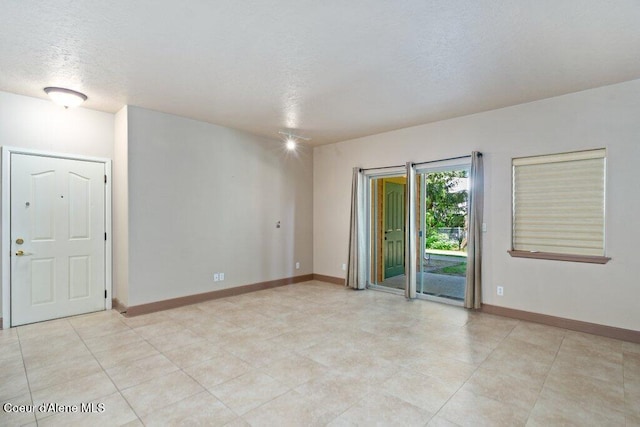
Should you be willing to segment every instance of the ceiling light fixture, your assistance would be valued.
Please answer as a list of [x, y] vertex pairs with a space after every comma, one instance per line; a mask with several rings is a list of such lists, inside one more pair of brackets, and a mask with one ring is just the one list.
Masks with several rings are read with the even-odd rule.
[[295, 150], [295, 149], [297, 145], [295, 140], [291, 138], [288, 138], [286, 141], [286, 148], [291, 151]]
[[49, 96], [53, 102], [66, 108], [78, 106], [88, 99], [87, 96], [82, 93], [68, 89], [64, 88], [56, 87], [47, 87], [43, 89]]
[[278, 133], [285, 136], [285, 144], [286, 148], [290, 151], [294, 151], [297, 148], [298, 140], [308, 141], [312, 139], [311, 138], [305, 137], [298, 135], [294, 134], [290, 131], [279, 131]]

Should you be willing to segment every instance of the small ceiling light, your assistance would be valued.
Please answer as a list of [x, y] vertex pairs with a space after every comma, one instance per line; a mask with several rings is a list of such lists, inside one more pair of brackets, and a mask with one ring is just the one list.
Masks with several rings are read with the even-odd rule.
[[293, 134], [291, 131], [279, 131], [279, 135], [280, 134], [285, 136], [285, 144], [286, 148], [290, 151], [294, 151], [297, 147], [298, 143], [298, 140], [308, 141], [312, 139], [311, 138], [305, 137], [298, 135]]
[[296, 141], [292, 138], [288, 138], [286, 141], [286, 148], [291, 151], [295, 150], [297, 145]]
[[49, 96], [53, 102], [66, 108], [71, 107], [76, 107], [83, 103], [83, 102], [87, 100], [87, 96], [79, 92], [64, 88], [56, 87], [47, 87], [43, 89]]

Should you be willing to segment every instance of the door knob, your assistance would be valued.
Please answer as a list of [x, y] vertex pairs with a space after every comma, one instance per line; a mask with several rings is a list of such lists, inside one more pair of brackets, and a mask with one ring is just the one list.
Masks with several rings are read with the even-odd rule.
[[25, 256], [32, 255], [32, 253], [24, 252], [23, 250], [19, 250], [17, 251], [16, 251], [15, 255], [18, 256]]

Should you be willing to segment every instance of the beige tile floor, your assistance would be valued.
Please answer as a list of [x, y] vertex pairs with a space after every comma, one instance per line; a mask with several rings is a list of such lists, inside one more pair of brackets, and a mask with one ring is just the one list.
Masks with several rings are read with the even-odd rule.
[[302, 426], [306, 425], [509, 426], [593, 425], [640, 426], [640, 345], [489, 315], [426, 301], [406, 301], [403, 297], [375, 291], [354, 291], [321, 282], [308, 282], [127, 319], [113, 310], [0, 331], [0, 402], [16, 405], [39, 405], [44, 402], [71, 405], [91, 402], [104, 405], [103, 413], [7, 413], [0, 409], [0, 426], [23, 425], [62, 426], [159, 425]]

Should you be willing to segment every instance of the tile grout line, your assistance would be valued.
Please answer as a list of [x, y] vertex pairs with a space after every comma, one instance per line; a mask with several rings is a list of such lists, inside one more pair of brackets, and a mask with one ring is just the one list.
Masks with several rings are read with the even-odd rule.
[[[170, 373], [181, 371], [185, 375], [190, 378], [200, 386], [203, 390], [188, 396], [172, 404], [182, 402], [200, 393], [205, 392], [210, 395], [222, 404], [226, 408], [236, 415], [237, 418], [242, 418], [242, 416], [238, 414], [232, 409], [230, 408], [222, 401], [209, 390], [206, 386], [201, 383], [195, 378], [185, 371], [185, 369], [190, 367], [181, 367], [177, 365], [170, 359], [166, 356], [164, 351], [161, 350], [155, 346], [148, 340], [145, 337], [141, 336], [141, 338], [157, 351], [178, 369]], [[235, 376], [224, 381], [220, 385], [244, 375], [244, 373], [237, 376]], [[135, 387], [135, 386], [149, 382], [155, 379], [155, 377], [137, 384], [127, 388]], [[222, 348], [219, 350], [234, 357], [238, 357]], [[215, 345], [216, 343], [211, 341], [208, 339], [196, 334], [200, 338]], [[176, 321], [187, 329], [189, 328], [185, 326], [180, 321]], [[211, 358], [204, 361], [207, 361], [213, 359], [213, 357]], [[171, 374], [169, 373], [161, 376], [165, 376]], [[135, 332], [135, 328], [131, 328], [134, 332]], [[139, 415], [138, 418], [143, 422]], [[181, 348], [179, 346], [174, 349]], [[140, 360], [144, 358], [142, 358], [135, 360]], [[137, 414], [134, 409], [134, 413]], [[243, 359], [237, 358], [241, 360]]]
[[529, 411], [527, 418], [527, 423], [531, 416], [531, 414], [535, 408], [543, 392], [546, 385], [548, 379], [555, 363], [559, 353], [566, 338], [566, 334], [567, 330], [563, 328], [563, 334], [562, 339], [555, 353], [554, 357], [546, 374], [545, 373], [545, 378], [541, 387], [537, 394], [536, 400]]
[[[221, 385], [231, 381], [238, 378], [251, 372], [257, 372], [265, 375], [283, 386], [287, 387], [287, 390], [280, 394], [262, 403], [256, 407], [248, 411], [244, 414], [239, 414], [227, 405], [210, 391], [210, 390], [184, 370], [184, 368], [180, 368], [181, 371], [192, 379], [202, 387], [208, 393], [222, 404], [239, 418], [246, 422], [244, 416], [250, 412], [255, 410], [277, 399], [287, 393], [295, 390], [295, 388], [282, 383], [278, 380], [268, 373], [263, 371], [264, 366], [258, 367], [251, 365], [249, 361], [245, 360], [223, 348], [219, 349], [227, 354], [240, 360], [250, 365], [252, 369], [249, 371], [230, 378], [216, 385]], [[278, 336], [280, 336], [289, 332], [284, 332], [268, 339], [264, 339], [264, 341], [267, 341]], [[216, 343], [204, 337], [204, 340], [210, 342], [215, 345]], [[274, 318], [269, 318], [272, 320], [279, 320]], [[304, 396], [305, 402], [309, 403]], [[244, 310], [243, 308], [239, 307], [240, 310]], [[165, 354], [159, 350], [161, 354]], [[181, 401], [185, 400], [186, 398], [182, 400]], [[325, 366], [324, 364], [321, 365]]]
[[[180, 371], [197, 383], [198, 385], [202, 387], [205, 392], [206, 392], [222, 404], [226, 408], [236, 415], [237, 419], [242, 417], [238, 414], [225, 403], [212, 393], [206, 386], [201, 383], [187, 372], [183, 369], [191, 367], [189, 366], [182, 368], [183, 367], [178, 367]], [[224, 383], [233, 379], [237, 378], [244, 374], [242, 374], [225, 381], [219, 384], [224, 384]], [[181, 402], [190, 397], [194, 396], [195, 394], [178, 401]], [[230, 354], [232, 354], [223, 349], [220, 350], [224, 352]], [[205, 362], [212, 359], [214, 358], [206, 359]], [[206, 341], [210, 342], [207, 338]], [[228, 422], [224, 425], [229, 424]], [[194, 364], [190, 366], [195, 366]], [[165, 354], [161, 352], [161, 354]]]
[[[77, 331], [75, 327], [71, 323], [71, 326], [76, 332], [89, 352], [91, 354], [102, 370], [102, 371], [113, 385], [118, 393], [127, 404], [133, 413], [142, 424], [142, 419], [132, 406], [131, 404], [122, 393], [122, 390], [117, 386], [100, 361], [98, 360], [93, 352], [86, 343], [84, 339]], [[128, 325], [120, 319], [119, 319], [126, 327], [135, 332], [135, 330]], [[117, 334], [118, 332], [113, 333], [115, 334], [109, 334], [102, 336], [104, 337]], [[118, 313], [119, 317], [123, 314]], [[144, 341], [144, 337], [141, 337]]]
[[627, 398], [626, 375], [626, 370], [625, 365], [626, 353], [623, 346], [621, 350], [623, 359], [622, 360], [622, 366], [623, 380], [622, 384], [623, 388], [623, 396], [624, 412], [625, 422], [628, 426], [629, 424], [628, 420], [631, 416], [630, 411], [627, 407]]
[[[33, 393], [31, 390], [31, 386], [28, 371], [26, 365], [24, 361], [24, 354], [22, 354], [23, 358], [23, 362], [25, 370], [25, 375], [26, 375], [29, 388], [32, 399], [32, 404], [35, 405], [35, 402], [33, 398]], [[78, 338], [81, 338], [75, 329], [68, 320], [67, 318], [63, 318], [63, 320], [68, 323], [70, 327], [71, 327]], [[40, 420], [35, 415], [36, 411], [34, 413], [36, 425], [40, 425]], [[56, 414], [49, 414], [41, 419], [44, 419], [48, 418]], [[21, 353], [22, 351], [22, 343], [20, 337], [20, 333], [18, 332], [19, 339], [21, 343]], [[43, 369], [47, 367], [46, 364], [38, 369]], [[58, 318], [53, 320], [59, 320]], [[29, 338], [24, 338], [27, 339]]]
[[[20, 348], [20, 352], [24, 373], [26, 379], [32, 406], [35, 405], [33, 394], [31, 387], [26, 365], [23, 351], [22, 346], [22, 339], [20, 335], [20, 328], [18, 327], [16, 331], [16, 334], [18, 338], [18, 343]], [[36, 416], [34, 410], [33, 417], [34, 421], [38, 426], [38, 420]]]
[[[128, 328], [138, 335], [139, 335], [142, 340], [148, 344], [161, 355], [177, 368], [177, 370], [161, 375], [157, 377], [148, 379], [137, 384], [132, 385], [121, 390], [113, 381], [105, 369], [105, 372], [121, 395], [126, 402], [140, 421], [144, 425], [142, 418], [135, 410], [130, 403], [122, 393], [122, 391], [134, 387], [141, 385], [154, 380], [159, 377], [166, 376], [179, 371], [183, 373], [193, 380], [205, 390], [202, 390], [211, 394], [208, 389], [198, 382], [187, 373], [181, 367], [177, 365], [170, 359], [160, 349], [155, 346], [145, 337], [141, 335], [132, 327], [123, 322]], [[179, 403], [197, 394], [203, 392], [201, 391], [188, 396], [187, 396], [179, 401]], [[131, 361], [134, 362], [149, 357], [154, 357], [152, 356], [146, 356], [144, 357], [137, 358]], [[119, 315], [122, 316], [122, 314]]]
[[[520, 321], [517, 321], [513, 328], [506, 334], [483, 360], [483, 361], [476, 366], [472, 373], [455, 392], [451, 394], [448, 399], [444, 402], [432, 417], [431, 419], [435, 418], [442, 410], [448, 403], [467, 383], [472, 376], [479, 370], [482, 365], [493, 353], [499, 346], [503, 342], [504, 342], [513, 331], [520, 323]], [[465, 326], [470, 322], [468, 322], [461, 326], [461, 327]], [[443, 417], [445, 419], [450, 422], [453, 422], [448, 419]]]

